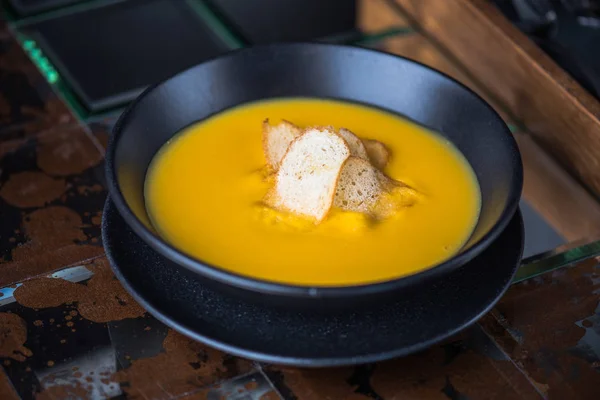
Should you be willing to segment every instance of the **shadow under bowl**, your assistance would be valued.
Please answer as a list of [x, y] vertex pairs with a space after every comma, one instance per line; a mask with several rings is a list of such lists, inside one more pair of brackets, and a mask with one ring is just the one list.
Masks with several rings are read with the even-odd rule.
[[[440, 278], [463, 266], [490, 245], [505, 228], [517, 209], [523, 183], [523, 173], [520, 155], [512, 134], [497, 113], [475, 93], [446, 75], [411, 60], [372, 50], [347, 46], [310, 43], [295, 43], [260, 46], [239, 50], [193, 67], [145, 91], [123, 114], [116, 125], [107, 150], [106, 167], [110, 196], [121, 215], [139, 237], [163, 256], [205, 279], [207, 283], [220, 290], [240, 296], [250, 301], [276, 303], [282, 306], [318, 309], [349, 308], [425, 284], [433, 278]], [[412, 275], [384, 282], [359, 286], [335, 287], [294, 286], [258, 280], [234, 274], [190, 256], [172, 246], [157, 235], [148, 221], [144, 200], [144, 183], [148, 167], [155, 154], [172, 137], [191, 124], [238, 105], [259, 100], [292, 97], [307, 97], [355, 102], [377, 107], [402, 116], [437, 132], [451, 142], [465, 157], [475, 172], [480, 187], [482, 200], [480, 216], [472, 235], [461, 251], [450, 259], [434, 267]], [[438, 226], [443, 230], [444, 220]]]

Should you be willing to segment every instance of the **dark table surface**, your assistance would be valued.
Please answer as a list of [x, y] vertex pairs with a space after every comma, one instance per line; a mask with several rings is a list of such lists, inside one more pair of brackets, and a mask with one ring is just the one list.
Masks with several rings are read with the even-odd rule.
[[[192, 341], [161, 324], [136, 303], [113, 276], [100, 241], [101, 212], [106, 195], [103, 167], [104, 150], [119, 107], [98, 111], [87, 107], [68, 71], [68, 58], [57, 58], [45, 41], [31, 42], [42, 25], [66, 12], [31, 15], [19, 14], [16, 6], [0, 25], [0, 360], [0, 399], [129, 398], [152, 399], [464, 399], [600, 399], [600, 307], [600, 245], [585, 230], [565, 229], [552, 215], [537, 211], [552, 209], [529, 195], [541, 192], [529, 175], [540, 172], [530, 165], [540, 155], [531, 153], [525, 132], [517, 131], [526, 164], [525, 214], [528, 255], [511, 289], [488, 315], [470, 329], [419, 354], [378, 364], [325, 370], [307, 370], [261, 364], [231, 356]], [[327, 31], [321, 26], [303, 31], [304, 39], [340, 40], [404, 55], [440, 69], [472, 86], [466, 74], [423, 36], [413, 31], [390, 0], [363, 0], [344, 10], [353, 14], [334, 26], [337, 32]], [[200, 9], [205, 22], [229, 49], [263, 41], [284, 40], [269, 30], [244, 20], [236, 1], [221, 1]], [[120, 3], [108, 0], [76, 3], [74, 12]], [[565, 177], [554, 168], [544, 167], [542, 174], [558, 174], [559, 180]], [[111, 75], [97, 77], [110, 84]], [[342, 1], [331, 7], [343, 7]]]

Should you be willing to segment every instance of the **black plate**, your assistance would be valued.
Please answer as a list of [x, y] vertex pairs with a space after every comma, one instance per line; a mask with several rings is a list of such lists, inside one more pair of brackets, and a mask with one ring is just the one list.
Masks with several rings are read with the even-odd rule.
[[170, 261], [153, 250], [130, 229], [110, 199], [106, 203], [103, 219], [103, 238], [106, 252], [116, 276], [139, 303], [158, 319], [185, 335], [231, 354], [268, 363], [318, 367], [358, 364], [403, 356], [428, 347], [456, 333], [474, 323], [492, 307], [506, 291], [521, 259], [524, 235], [521, 214], [517, 212], [507, 227], [494, 242], [475, 259], [441, 279], [419, 286], [408, 292], [404, 291], [392, 300], [359, 311], [325, 314], [288, 311], [247, 303], [206, 286], [198, 275]]

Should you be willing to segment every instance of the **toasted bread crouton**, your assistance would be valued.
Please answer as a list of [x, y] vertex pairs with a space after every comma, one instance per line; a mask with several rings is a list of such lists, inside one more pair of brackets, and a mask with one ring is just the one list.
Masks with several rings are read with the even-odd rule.
[[369, 157], [366, 149], [361, 139], [357, 137], [354, 133], [344, 128], [340, 128], [338, 132], [341, 137], [346, 141], [350, 150], [352, 156], [358, 157], [369, 161]]
[[345, 161], [337, 186], [334, 201], [334, 206], [343, 210], [366, 213], [370, 212], [371, 208], [377, 201], [382, 191], [382, 180], [388, 178], [375, 168], [366, 160], [355, 156], [351, 156]]
[[397, 181], [389, 177], [382, 172], [378, 170], [377, 173], [377, 178], [382, 189], [382, 191], [389, 192], [393, 190], [398, 187], [402, 187], [407, 186], [406, 184], [400, 181]]
[[270, 125], [268, 119], [263, 122], [262, 135], [263, 149], [268, 166], [274, 171], [278, 169], [282, 159], [292, 141], [299, 136], [303, 132], [300, 128], [288, 121], [284, 120], [280, 123], [276, 125]]
[[337, 133], [325, 128], [309, 128], [293, 141], [281, 162], [280, 167], [277, 173], [273, 190], [267, 195], [266, 202], [274, 208], [313, 218], [318, 222], [322, 221], [327, 215], [332, 206], [338, 180], [343, 164], [350, 155], [350, 151], [345, 141]]
[[361, 142], [363, 142], [368, 158], [375, 167], [380, 170], [383, 170], [387, 164], [390, 158], [390, 153], [386, 146], [382, 143], [377, 140], [365, 139]]

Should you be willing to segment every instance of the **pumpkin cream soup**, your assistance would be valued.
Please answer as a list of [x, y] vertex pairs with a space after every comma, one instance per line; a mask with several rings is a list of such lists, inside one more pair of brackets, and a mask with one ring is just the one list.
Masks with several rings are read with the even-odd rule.
[[480, 193], [473, 171], [460, 153], [442, 137], [398, 116], [362, 105], [317, 99], [279, 99], [248, 104], [219, 114], [188, 128], [164, 145], [152, 161], [146, 179], [145, 196], [148, 213], [154, 227], [165, 240], [190, 255], [231, 272], [263, 280], [299, 285], [343, 286], [365, 284], [388, 280], [415, 273], [439, 263], [456, 254], [468, 239], [477, 221], [480, 204]]

